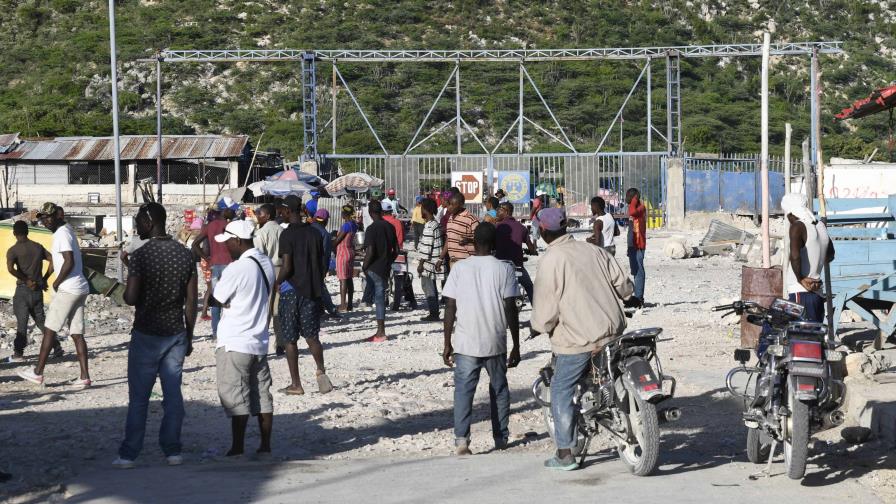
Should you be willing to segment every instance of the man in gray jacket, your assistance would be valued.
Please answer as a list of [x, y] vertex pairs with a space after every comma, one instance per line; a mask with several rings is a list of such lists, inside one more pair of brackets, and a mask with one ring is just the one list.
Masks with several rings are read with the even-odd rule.
[[576, 383], [587, 369], [592, 356], [614, 337], [622, 333], [626, 326], [622, 300], [632, 295], [633, 284], [613, 257], [603, 249], [582, 241], [577, 241], [566, 233], [566, 215], [560, 208], [542, 209], [538, 214], [541, 237], [549, 245], [540, 262], [535, 283], [535, 298], [531, 322], [533, 330], [550, 336], [552, 351], [556, 358], [551, 386], [551, 405], [555, 426], [555, 439], [558, 450], [556, 456], [546, 461], [545, 467], [568, 471], [579, 468], [571, 449], [575, 447], [575, 412], [573, 402]]

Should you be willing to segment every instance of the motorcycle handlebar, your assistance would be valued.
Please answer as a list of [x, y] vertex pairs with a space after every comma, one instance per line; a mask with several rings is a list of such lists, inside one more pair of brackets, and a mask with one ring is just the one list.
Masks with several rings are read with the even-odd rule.
[[711, 311], [727, 311], [732, 310], [739, 313], [750, 309], [761, 308], [757, 303], [750, 301], [736, 301], [726, 305], [721, 305], [713, 307]]

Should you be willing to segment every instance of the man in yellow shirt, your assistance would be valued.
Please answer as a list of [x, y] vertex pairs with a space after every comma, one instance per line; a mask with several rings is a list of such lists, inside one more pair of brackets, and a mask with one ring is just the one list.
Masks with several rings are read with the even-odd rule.
[[422, 213], [422, 202], [425, 196], [419, 195], [415, 198], [415, 207], [413, 208], [411, 221], [414, 232], [414, 247], [416, 250], [423, 232], [423, 229], [426, 223]]

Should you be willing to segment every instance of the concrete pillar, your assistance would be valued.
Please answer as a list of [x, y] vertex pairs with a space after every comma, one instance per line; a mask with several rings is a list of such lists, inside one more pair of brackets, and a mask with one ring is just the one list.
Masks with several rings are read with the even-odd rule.
[[667, 159], [666, 188], [666, 207], [668, 222], [668, 227], [672, 229], [682, 229], [684, 225], [685, 213], [685, 177], [682, 157], [671, 157]]
[[121, 200], [133, 203], [139, 203], [136, 191], [137, 163], [134, 161], [127, 164], [127, 175], [126, 192], [123, 196]]
[[229, 188], [233, 189], [238, 188], [240, 183], [239, 176], [239, 165], [238, 161], [229, 161]]

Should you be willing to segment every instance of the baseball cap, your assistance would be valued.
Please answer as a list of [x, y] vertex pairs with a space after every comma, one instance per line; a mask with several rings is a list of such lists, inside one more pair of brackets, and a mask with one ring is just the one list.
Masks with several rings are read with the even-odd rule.
[[311, 190], [310, 195], [312, 198], [316, 198], [320, 196], [320, 195], [319, 191], [312, 191]]
[[389, 196], [393, 196], [396, 194], [396, 190], [394, 188], [390, 188], [387, 192], [387, 193]]
[[425, 196], [419, 195], [415, 197], [415, 204], [418, 204], [423, 201], [424, 197]]
[[382, 211], [385, 212], [392, 212], [393, 210], [393, 205], [388, 201], [382, 201], [381, 203]]
[[540, 228], [550, 231], [558, 231], [567, 228], [567, 221], [565, 212], [558, 208], [548, 208], [542, 210], [537, 213], [537, 220], [538, 218]]
[[42, 206], [40, 210], [37, 214], [38, 219], [39, 218], [56, 213], [58, 207], [55, 203], [49, 202], [45, 202]]
[[281, 203], [281, 206], [285, 206], [294, 212], [299, 210], [302, 206], [302, 199], [295, 195], [287, 195]]
[[238, 238], [248, 240], [253, 238], [255, 227], [251, 222], [243, 220], [236, 220], [227, 224], [223, 233], [215, 236], [216, 242], [223, 243], [232, 238]]
[[330, 215], [327, 209], [319, 209], [315, 212], [314, 216], [315, 220], [322, 221], [329, 219]]

